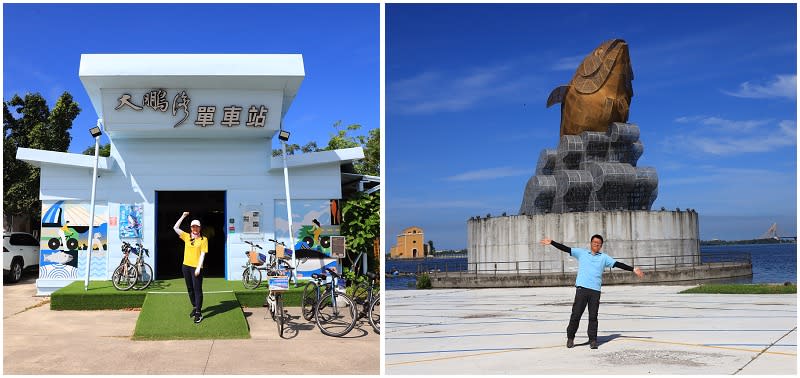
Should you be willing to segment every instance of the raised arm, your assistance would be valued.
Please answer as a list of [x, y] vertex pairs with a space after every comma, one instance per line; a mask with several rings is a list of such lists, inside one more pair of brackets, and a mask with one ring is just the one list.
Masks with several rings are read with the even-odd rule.
[[180, 228], [180, 226], [182, 222], [189, 214], [189, 212], [183, 212], [181, 216], [177, 221], [173, 228], [175, 232], [176, 232], [178, 236], [181, 236], [183, 232]]
[[635, 268], [623, 263], [616, 261], [613, 266], [615, 268], [619, 268], [627, 271], [631, 271], [635, 273], [639, 278], [643, 278], [644, 275], [640, 268], [637, 267]]
[[566, 253], [570, 253], [571, 255], [571, 248], [563, 245], [552, 240], [548, 238], [544, 238], [539, 242], [543, 245], [551, 245], [556, 248]]

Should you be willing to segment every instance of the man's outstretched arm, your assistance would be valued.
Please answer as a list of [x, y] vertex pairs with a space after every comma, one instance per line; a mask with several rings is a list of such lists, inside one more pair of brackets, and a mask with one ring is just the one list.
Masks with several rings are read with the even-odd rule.
[[619, 268], [627, 271], [631, 271], [635, 273], [639, 278], [643, 278], [644, 275], [640, 268], [635, 268], [623, 263], [616, 261], [613, 266], [615, 268]]
[[543, 245], [551, 245], [556, 248], [565, 252], [571, 254], [571, 248], [563, 245], [552, 240], [548, 238], [544, 238], [539, 242]]

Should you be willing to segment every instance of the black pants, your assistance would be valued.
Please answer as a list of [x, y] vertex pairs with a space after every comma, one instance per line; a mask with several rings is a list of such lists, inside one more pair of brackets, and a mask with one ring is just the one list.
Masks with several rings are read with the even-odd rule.
[[182, 271], [186, 284], [190, 301], [194, 309], [199, 313], [202, 307], [203, 297], [202, 286], [203, 276], [202, 268], [199, 275], [195, 277], [194, 273], [196, 268], [182, 264]]
[[576, 292], [569, 324], [567, 328], [567, 337], [572, 340], [575, 336], [579, 326], [580, 320], [588, 303], [589, 313], [588, 336], [590, 341], [597, 341], [598, 319], [598, 314], [601, 292], [594, 290], [585, 288], [578, 286]]

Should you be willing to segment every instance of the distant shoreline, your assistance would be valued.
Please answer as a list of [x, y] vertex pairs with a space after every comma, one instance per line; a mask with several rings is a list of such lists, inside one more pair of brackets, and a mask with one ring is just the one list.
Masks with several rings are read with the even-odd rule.
[[718, 240], [704, 240], [700, 241], [700, 245], [734, 245], [757, 244], [796, 244], [796, 240], [787, 240], [765, 239], [752, 239], [750, 240], [738, 240], [734, 241]]

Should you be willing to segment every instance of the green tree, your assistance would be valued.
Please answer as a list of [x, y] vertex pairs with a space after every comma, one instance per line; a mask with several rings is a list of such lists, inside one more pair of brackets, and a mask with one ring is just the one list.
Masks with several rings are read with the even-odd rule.
[[[361, 161], [355, 163], [354, 168], [357, 173], [365, 175], [380, 176], [380, 129], [377, 128], [369, 130], [368, 135], [352, 135], [362, 128], [360, 124], [352, 124], [342, 127], [342, 122], [338, 121], [333, 124], [336, 133], [331, 134], [329, 141], [324, 147], [320, 148], [316, 141], [311, 141], [302, 146], [298, 144], [286, 144], [287, 155], [292, 155], [298, 152], [304, 153], [325, 151], [357, 147], [362, 147], [364, 150], [365, 158]], [[272, 151], [272, 155], [276, 157], [281, 155], [282, 151], [280, 148]]]
[[[99, 148], [99, 156], [104, 157], [110, 157], [111, 147], [110, 143], [107, 144], [101, 144]], [[89, 145], [82, 153], [82, 154], [87, 155], [94, 156], [95, 145]]]
[[375, 192], [370, 194], [362, 193], [357, 197], [346, 201], [342, 208], [342, 215], [341, 234], [345, 236], [349, 258], [352, 262], [359, 252], [364, 252], [368, 259], [368, 266], [377, 271], [380, 262], [376, 260], [373, 251], [373, 243], [380, 235], [380, 192]]
[[[82, 110], [68, 92], [64, 92], [58, 99], [54, 107], [50, 109], [40, 93], [28, 93], [22, 98], [16, 94], [8, 101], [3, 103], [4, 141], [3, 149], [4, 197], [4, 217], [19, 217], [26, 220], [24, 225], [12, 221], [16, 229], [29, 231], [40, 228], [41, 204], [39, 200], [40, 172], [38, 168], [16, 159], [17, 148], [28, 148], [64, 152], [68, 150], [71, 140], [70, 131], [74, 120]], [[12, 111], [21, 116], [16, 118]]]

